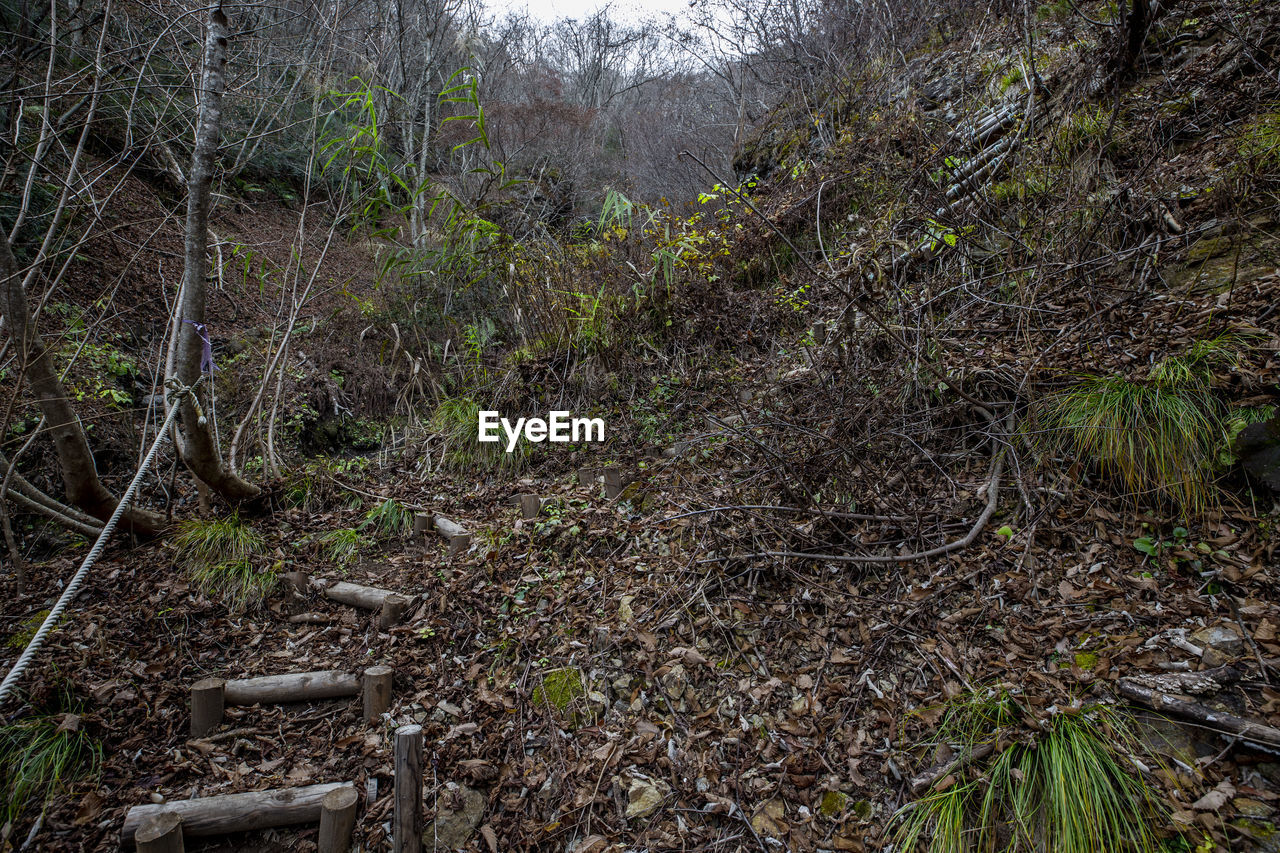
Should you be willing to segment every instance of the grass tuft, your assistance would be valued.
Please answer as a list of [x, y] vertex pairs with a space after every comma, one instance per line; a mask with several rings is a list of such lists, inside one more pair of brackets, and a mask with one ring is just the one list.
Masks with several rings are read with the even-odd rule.
[[102, 753], [100, 745], [78, 726], [79, 719], [73, 715], [55, 714], [27, 718], [0, 727], [0, 791], [3, 797], [4, 810], [2, 823], [12, 823], [18, 819], [33, 799], [38, 799], [42, 804], [64, 789], [71, 780], [95, 776], [101, 763]]
[[968, 751], [984, 744], [995, 744], [993, 758], [952, 775], [961, 777], [897, 811], [892, 820], [895, 849], [905, 852], [923, 849], [931, 853], [961, 853], [972, 850], [1020, 853], [1049, 850], [1059, 853], [1156, 853], [1164, 848], [1157, 826], [1164, 822], [1163, 810], [1131, 758], [1137, 743], [1124, 717], [1108, 706], [1097, 706], [1081, 712], [1060, 714], [1035, 727], [1034, 736], [1024, 736], [1031, 726], [1010, 696], [1001, 693], [993, 697], [972, 697], [949, 710], [938, 737]]
[[505, 435], [500, 432], [501, 441], [479, 443], [479, 414], [482, 408], [473, 398], [466, 396], [456, 396], [442, 400], [432, 415], [431, 428], [440, 435], [444, 443], [443, 458], [444, 465], [455, 470], [465, 470], [476, 467], [513, 469], [519, 466], [527, 451], [527, 446], [523, 441], [519, 442], [511, 453], [507, 453]]
[[1095, 462], [1104, 476], [1114, 477], [1133, 495], [1156, 494], [1190, 515], [1204, 513], [1214, 496], [1214, 470], [1227, 433], [1227, 411], [1210, 389], [1214, 371], [1235, 362], [1248, 339], [1232, 333], [1195, 343], [1183, 354], [1166, 358], [1153, 366], [1146, 381], [1136, 381], [1120, 376], [1083, 376], [1070, 388], [1047, 401], [1041, 412], [1051, 442], [1075, 451], [1079, 457]]
[[348, 528], [334, 530], [321, 535], [318, 540], [328, 558], [340, 566], [347, 567], [356, 557], [362, 548], [369, 544], [368, 540], [356, 529]]
[[233, 612], [241, 612], [258, 607], [276, 585], [277, 578], [273, 571], [255, 569], [254, 562], [265, 548], [265, 542], [259, 533], [241, 521], [238, 513], [225, 518], [205, 520], [189, 520], [182, 523], [175, 539], [179, 561], [185, 566], [192, 581], [204, 594], [221, 601]]
[[413, 521], [413, 513], [404, 506], [394, 499], [388, 498], [366, 513], [360, 528], [373, 528], [384, 537], [391, 537], [405, 534], [411, 529]]

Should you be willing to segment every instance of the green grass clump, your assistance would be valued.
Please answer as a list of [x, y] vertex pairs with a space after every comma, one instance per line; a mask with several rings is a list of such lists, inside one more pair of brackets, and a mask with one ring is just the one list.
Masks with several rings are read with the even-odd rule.
[[0, 727], [0, 794], [3, 798], [4, 811], [1, 823], [12, 823], [18, 819], [32, 800], [39, 800], [42, 805], [66, 787], [71, 780], [95, 776], [101, 763], [102, 753], [100, 745], [77, 725], [67, 725], [76, 718], [61, 714], [25, 718]]
[[388, 498], [367, 512], [360, 527], [365, 528], [373, 527], [381, 536], [388, 537], [405, 534], [411, 529], [413, 521], [413, 513], [394, 499]]
[[527, 451], [526, 442], [520, 441], [511, 453], [507, 453], [505, 433], [499, 430], [500, 441], [480, 443], [479, 438], [479, 414], [482, 408], [473, 398], [466, 396], [456, 396], [441, 400], [431, 418], [431, 429], [440, 435], [444, 443], [443, 460], [445, 466], [455, 470], [464, 470], [477, 467], [514, 469], [521, 463]]
[[330, 531], [320, 536], [318, 541], [328, 558], [342, 567], [348, 566], [369, 542], [357, 529], [349, 528]]
[[254, 563], [265, 548], [265, 542], [259, 533], [241, 521], [235, 513], [225, 518], [205, 520], [189, 520], [182, 523], [175, 539], [179, 561], [185, 566], [192, 581], [201, 592], [224, 603], [232, 612], [241, 612], [259, 606], [276, 585], [277, 578], [273, 571], [256, 569]]
[[1080, 712], [1060, 714], [1036, 725], [1008, 694], [971, 697], [949, 709], [938, 737], [965, 752], [986, 744], [995, 746], [991, 758], [955, 772], [951, 783], [898, 810], [891, 821], [895, 849], [905, 852], [924, 849], [930, 853], [964, 853], [971, 850], [1028, 853], [1049, 850], [1058, 853], [1155, 853], [1164, 848], [1157, 827], [1164, 823], [1164, 811], [1131, 756], [1138, 744], [1125, 718], [1108, 706], [1097, 706]]
[[1120, 376], [1082, 376], [1072, 387], [1050, 399], [1041, 409], [1049, 440], [1074, 451], [1078, 457], [1095, 462], [1103, 475], [1116, 478], [1131, 495], [1155, 494], [1192, 515], [1202, 513], [1212, 500], [1215, 467], [1227, 434], [1226, 410], [1210, 389], [1215, 369], [1234, 362], [1247, 342], [1242, 335], [1228, 334], [1194, 343], [1186, 353], [1157, 362], [1144, 382]]

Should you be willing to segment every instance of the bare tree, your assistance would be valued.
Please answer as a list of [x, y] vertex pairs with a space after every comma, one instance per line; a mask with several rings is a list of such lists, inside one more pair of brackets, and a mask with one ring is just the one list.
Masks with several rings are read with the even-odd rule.
[[[220, 3], [210, 11], [206, 35], [195, 146], [188, 178], [188, 197], [183, 276], [173, 337], [175, 346], [168, 375], [187, 387], [194, 386], [203, 371], [213, 372], [210, 342], [205, 326], [206, 308], [208, 229], [214, 161], [220, 137], [228, 37], [228, 22]], [[180, 446], [184, 461], [200, 480], [228, 500], [239, 501], [257, 496], [259, 488], [243, 480], [225, 465], [209, 422], [189, 394], [181, 398], [182, 439]]]

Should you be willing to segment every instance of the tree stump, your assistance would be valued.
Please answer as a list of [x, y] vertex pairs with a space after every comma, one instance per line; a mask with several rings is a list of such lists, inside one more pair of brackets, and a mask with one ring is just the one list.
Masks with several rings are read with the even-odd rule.
[[182, 833], [182, 817], [174, 811], [164, 811], [147, 818], [137, 829], [134, 838], [139, 853], [184, 853], [185, 849]]

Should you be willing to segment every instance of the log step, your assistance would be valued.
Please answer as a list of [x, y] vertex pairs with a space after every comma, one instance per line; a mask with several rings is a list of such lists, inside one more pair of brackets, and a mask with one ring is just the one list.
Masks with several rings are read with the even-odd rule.
[[191, 689], [191, 737], [198, 738], [205, 736], [222, 722], [225, 705], [277, 704], [356, 696], [363, 692], [363, 712], [366, 720], [375, 721], [390, 705], [393, 672], [390, 667], [376, 666], [365, 670], [362, 677], [336, 670], [328, 670], [231, 680], [208, 678], [195, 683]]
[[159, 804], [138, 805], [128, 809], [122, 830], [122, 846], [134, 845], [137, 829], [150, 817], [165, 812], [175, 812], [181, 819], [182, 832], [185, 836], [194, 837], [217, 835], [304, 823], [320, 822], [322, 800], [332, 791], [355, 787], [351, 782], [320, 784], [302, 787], [223, 795]]
[[335, 582], [324, 589], [324, 596], [334, 601], [363, 609], [380, 611], [379, 620], [379, 629], [386, 630], [401, 622], [411, 602], [411, 597], [388, 590], [345, 582]]

